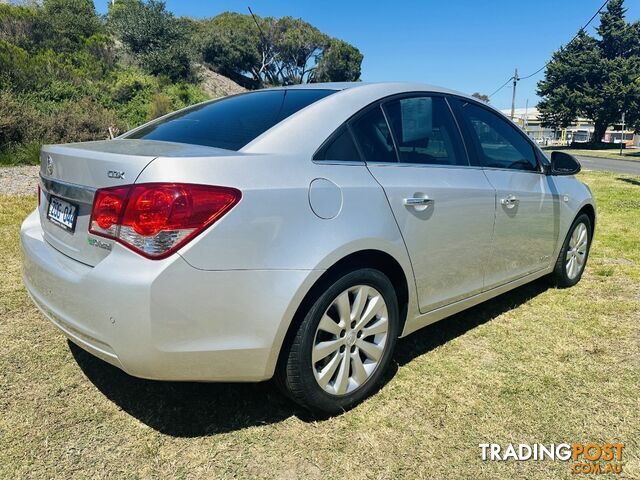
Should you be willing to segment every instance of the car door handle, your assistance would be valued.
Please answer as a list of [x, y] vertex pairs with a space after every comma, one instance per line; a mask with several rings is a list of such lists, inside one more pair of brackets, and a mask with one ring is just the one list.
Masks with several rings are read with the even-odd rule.
[[501, 205], [505, 206], [505, 207], [510, 209], [515, 207], [519, 203], [519, 199], [514, 195], [510, 194], [506, 197], [501, 199], [500, 201]]
[[427, 197], [408, 197], [410, 198], [405, 198], [403, 202], [405, 206], [418, 207], [423, 207], [420, 209], [424, 209], [428, 207], [433, 204], [434, 200]]

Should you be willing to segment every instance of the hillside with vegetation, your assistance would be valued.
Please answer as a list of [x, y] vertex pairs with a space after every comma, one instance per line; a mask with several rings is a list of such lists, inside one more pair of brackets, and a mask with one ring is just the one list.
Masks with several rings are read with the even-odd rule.
[[105, 16], [97, 15], [92, 0], [45, 0], [40, 3], [21, 5], [0, 4], [0, 164], [28, 164], [37, 162], [39, 150], [43, 143], [73, 142], [108, 138], [111, 133], [122, 132], [171, 111], [212, 98], [262, 87], [321, 81], [350, 81], [359, 79], [362, 54], [350, 44], [327, 35], [303, 20], [290, 17], [274, 18], [226, 12], [208, 19], [194, 19], [174, 16], [159, 0], [117, 0]]

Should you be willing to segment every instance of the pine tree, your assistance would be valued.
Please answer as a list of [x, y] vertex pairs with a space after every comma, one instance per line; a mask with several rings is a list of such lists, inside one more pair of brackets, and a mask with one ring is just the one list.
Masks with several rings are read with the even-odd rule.
[[625, 19], [626, 10], [622, 0], [611, 0], [601, 15], [597, 40], [582, 30], [571, 42], [554, 53], [545, 73], [545, 78], [538, 83], [538, 93], [543, 99], [538, 106], [544, 124], [553, 127], [566, 127], [580, 115], [594, 120], [594, 132], [592, 143], [600, 142], [608, 126], [618, 122], [624, 111], [627, 123], [640, 129], [640, 22], [627, 23]]

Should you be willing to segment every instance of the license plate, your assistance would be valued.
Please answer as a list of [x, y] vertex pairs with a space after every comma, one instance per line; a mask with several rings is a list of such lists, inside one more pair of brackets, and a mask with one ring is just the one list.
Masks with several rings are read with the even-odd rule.
[[47, 212], [47, 217], [51, 222], [69, 232], [74, 232], [77, 218], [78, 207], [75, 205], [57, 197], [51, 196]]

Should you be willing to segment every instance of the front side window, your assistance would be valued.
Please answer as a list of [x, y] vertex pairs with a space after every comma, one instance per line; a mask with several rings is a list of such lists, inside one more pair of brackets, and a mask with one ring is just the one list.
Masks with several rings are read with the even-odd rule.
[[466, 156], [458, 130], [448, 106], [442, 97], [419, 96], [390, 101], [383, 106], [391, 127], [397, 148], [400, 162], [407, 163], [437, 165], [469, 165]]
[[378, 105], [355, 120], [352, 124], [352, 130], [362, 153], [366, 161], [372, 163], [382, 163], [397, 162], [397, 159], [392, 137], [381, 109]]
[[216, 101], [198, 105], [175, 113], [162, 120], [152, 123], [126, 136], [125, 138], [165, 141], [215, 147], [232, 150], [238, 150], [281, 121], [309, 105], [335, 92], [327, 89], [280, 89], [253, 92], [229, 97]]
[[532, 146], [526, 139], [523, 134], [505, 120], [487, 109], [468, 102], [456, 99], [457, 106], [456, 110], [467, 127], [467, 134], [472, 137], [472, 142], [476, 144], [476, 151], [480, 165], [485, 167], [537, 171], [538, 167], [534, 150]]

